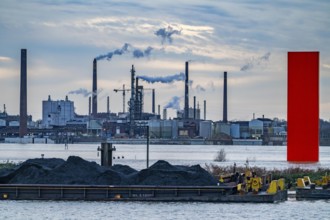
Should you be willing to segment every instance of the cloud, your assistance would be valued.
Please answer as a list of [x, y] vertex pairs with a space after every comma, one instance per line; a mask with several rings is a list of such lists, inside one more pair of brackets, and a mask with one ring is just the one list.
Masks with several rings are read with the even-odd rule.
[[330, 65], [328, 64], [323, 64], [322, 66], [325, 68], [330, 69]]
[[13, 60], [9, 57], [0, 56], [0, 62], [9, 62]]

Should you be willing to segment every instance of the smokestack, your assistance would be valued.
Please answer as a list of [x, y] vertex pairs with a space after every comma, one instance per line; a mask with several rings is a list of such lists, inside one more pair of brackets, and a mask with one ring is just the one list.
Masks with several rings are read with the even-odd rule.
[[160, 105], [158, 105], [158, 114], [160, 117]]
[[135, 102], [134, 109], [135, 119], [139, 119], [139, 112], [138, 114], [139, 110], [139, 79], [138, 77], [134, 78], [136, 79], [135, 84], [136, 82], [135, 93]]
[[21, 69], [20, 88], [20, 119], [19, 136], [22, 137], [27, 134], [27, 50], [25, 49], [21, 49]]
[[152, 113], [155, 114], [155, 89], [152, 89]]
[[187, 119], [189, 118], [189, 83], [188, 85], [189, 81], [189, 73], [188, 66], [189, 64], [187, 60], [185, 63], [185, 97], [184, 114], [184, 118]]
[[89, 111], [89, 116], [91, 116], [91, 97], [89, 97], [89, 101], [88, 105]]
[[134, 134], [134, 130], [133, 125], [134, 127], [135, 107], [135, 90], [134, 86], [135, 76], [135, 72], [134, 65], [132, 65], [131, 72], [131, 94], [129, 110], [130, 112], [130, 136], [133, 136]]
[[165, 107], [163, 110], [163, 120], [167, 120], [167, 109]]
[[97, 112], [97, 61], [95, 58], [93, 61], [93, 77], [92, 94], [92, 112], [93, 116], [96, 116]]
[[204, 120], [206, 120], [206, 100], [204, 100]]
[[227, 123], [228, 122], [227, 117], [227, 72], [224, 72], [224, 86], [223, 101], [223, 122]]
[[108, 95], [107, 97], [107, 112], [109, 115], [110, 111], [110, 99]]
[[196, 119], [196, 96], [194, 96], [193, 99], [193, 114], [194, 114], [193, 118]]

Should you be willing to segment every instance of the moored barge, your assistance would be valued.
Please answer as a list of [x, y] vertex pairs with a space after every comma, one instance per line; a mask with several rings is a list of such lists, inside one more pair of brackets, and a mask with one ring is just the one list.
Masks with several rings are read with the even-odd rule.
[[0, 184], [0, 195], [2, 200], [72, 200], [99, 201], [163, 201], [170, 202], [174, 201], [197, 202], [241, 202], [264, 203], [275, 203], [287, 200], [287, 190], [279, 190], [275, 193], [259, 192], [258, 193], [252, 192], [241, 194], [243, 193], [238, 192], [236, 186], [151, 186], [133, 185], [127, 186], [85, 185], [64, 185], [26, 184]]

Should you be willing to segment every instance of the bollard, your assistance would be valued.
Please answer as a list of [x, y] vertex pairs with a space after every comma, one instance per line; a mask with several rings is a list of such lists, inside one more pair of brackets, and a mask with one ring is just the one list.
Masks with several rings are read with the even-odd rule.
[[112, 147], [112, 143], [101, 143], [101, 148], [99, 147], [96, 149], [101, 152], [101, 166], [108, 166], [106, 167], [112, 166], [112, 158], [113, 160], [112, 152], [117, 150], [116, 149], [115, 147]]

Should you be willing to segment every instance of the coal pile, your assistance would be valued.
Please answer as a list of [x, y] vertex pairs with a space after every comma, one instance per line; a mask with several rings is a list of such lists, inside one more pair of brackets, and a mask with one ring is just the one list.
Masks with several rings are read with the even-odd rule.
[[172, 185], [183, 186], [207, 186], [216, 185], [217, 181], [206, 171], [198, 165], [192, 166], [175, 166], [165, 161], [160, 160], [154, 164], [149, 168], [138, 171], [126, 165], [115, 165], [109, 168], [103, 167], [94, 162], [88, 162], [79, 157], [71, 156], [66, 161], [54, 158], [48, 159], [30, 159], [19, 165], [13, 169], [0, 170], [0, 184], [62, 184], [85, 185], [143, 185], [168, 186]]
[[172, 185], [183, 186], [205, 186], [216, 185], [217, 181], [206, 171], [198, 165], [192, 166], [191, 167], [185, 166], [174, 166], [169, 163], [165, 161], [160, 160], [147, 169], [144, 169], [137, 173], [131, 176], [137, 185], [151, 185], [168, 186]]

